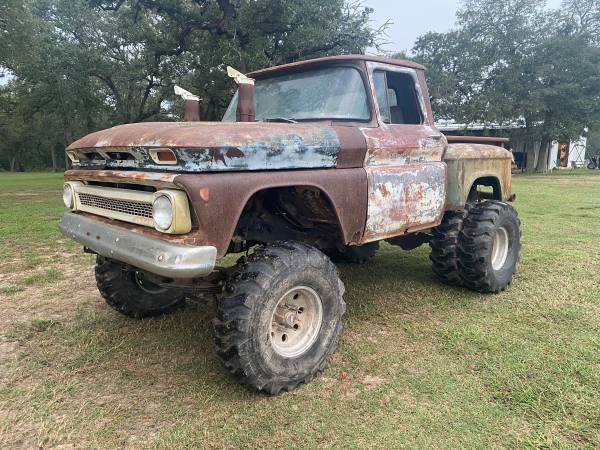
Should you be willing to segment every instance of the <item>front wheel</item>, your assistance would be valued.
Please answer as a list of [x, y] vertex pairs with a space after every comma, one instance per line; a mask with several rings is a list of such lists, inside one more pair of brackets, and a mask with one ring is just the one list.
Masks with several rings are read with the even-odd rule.
[[521, 243], [521, 237], [520, 222], [516, 212], [509, 204], [503, 202], [490, 200], [472, 206], [463, 222], [458, 243], [458, 265], [462, 281], [466, 287], [480, 292], [495, 293], [505, 290], [510, 283], [517, 268]]
[[593, 170], [597, 168], [597, 166], [595, 162], [594, 161], [591, 161], [587, 164], [587, 168], [591, 170]]
[[239, 382], [252, 388], [276, 395], [282, 390], [290, 390], [302, 383], [310, 381], [316, 373], [325, 367], [328, 355], [335, 351], [337, 337], [342, 327], [341, 319], [347, 306], [343, 300], [344, 286], [335, 267], [325, 255], [313, 247], [298, 242], [285, 242], [257, 248], [253, 254], [240, 260], [235, 272], [226, 283], [224, 293], [218, 304], [217, 317], [213, 322], [217, 355], [225, 366]]
[[172, 312], [185, 304], [185, 296], [180, 290], [162, 287], [155, 284], [146, 278], [143, 272], [128, 268], [117, 262], [98, 255], [96, 260], [95, 275], [98, 289], [108, 305], [122, 314], [134, 318], [141, 318], [162, 315]]

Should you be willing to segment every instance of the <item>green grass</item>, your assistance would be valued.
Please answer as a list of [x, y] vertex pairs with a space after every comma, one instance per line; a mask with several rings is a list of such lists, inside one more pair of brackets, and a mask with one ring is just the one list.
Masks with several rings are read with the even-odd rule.
[[348, 307], [343, 335], [326, 371], [308, 385], [275, 398], [250, 392], [232, 383], [213, 355], [210, 328], [214, 306], [197, 303], [170, 317], [139, 321], [124, 319], [104, 305], [94, 287], [91, 257], [60, 236], [55, 226], [61, 211], [61, 176], [52, 174], [0, 175], [0, 243], [6, 252], [0, 266], [0, 301], [4, 310], [0, 318], [0, 447], [42, 447], [271, 448], [275, 447], [396, 448], [592, 448], [600, 446], [600, 178], [598, 172], [570, 172], [540, 176], [516, 176], [514, 182], [518, 210], [523, 223], [523, 251], [518, 275], [508, 290], [498, 295], [483, 295], [439, 284], [430, 273], [426, 246], [409, 253], [385, 244], [372, 263], [364, 266], [340, 266]]

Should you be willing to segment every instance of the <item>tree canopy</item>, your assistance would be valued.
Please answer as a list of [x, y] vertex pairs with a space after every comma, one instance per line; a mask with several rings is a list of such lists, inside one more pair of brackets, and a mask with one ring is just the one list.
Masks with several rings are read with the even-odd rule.
[[447, 33], [429, 33], [419, 38], [413, 50], [415, 58], [427, 66], [434, 109], [438, 118], [452, 119], [460, 123], [517, 124], [525, 128], [529, 136], [537, 136], [541, 142], [562, 139], [566, 140], [581, 136], [586, 128], [600, 125], [600, 3], [596, 0], [565, 0], [560, 10], [554, 11], [546, 9], [544, 0], [465, 0], [457, 16], [457, 29]]
[[[183, 104], [172, 92], [176, 83], [201, 96], [202, 119], [219, 120], [230, 99], [233, 87], [224, 70], [230, 64], [243, 72], [302, 59], [335, 54], [361, 53], [379, 46], [384, 29], [371, 27], [371, 10], [357, 0], [4, 0], [0, 5], [0, 168], [15, 170], [64, 165], [62, 149], [73, 140], [92, 131], [118, 124], [154, 120], [179, 120]], [[452, 119], [460, 123], [517, 124], [541, 142], [579, 137], [585, 128], [600, 129], [600, 2], [596, 0], [564, 0], [560, 10], [547, 10], [544, 0], [463, 0], [455, 29], [446, 33], [428, 33], [420, 37], [408, 57], [425, 64], [436, 119]]]
[[0, 68], [8, 69], [13, 78], [0, 89], [0, 165], [15, 169], [53, 164], [57, 166], [62, 149], [73, 139], [95, 130], [116, 124], [153, 120], [177, 120], [181, 110], [181, 102], [173, 95], [173, 85], [180, 84], [200, 95], [203, 119], [219, 119], [230, 98], [232, 85], [225, 72], [227, 64], [246, 71], [307, 58], [336, 54], [362, 53], [369, 47], [377, 47], [382, 30], [372, 28], [369, 23], [372, 10], [353, 0], [20, 0], [5, 0], [0, 7]]

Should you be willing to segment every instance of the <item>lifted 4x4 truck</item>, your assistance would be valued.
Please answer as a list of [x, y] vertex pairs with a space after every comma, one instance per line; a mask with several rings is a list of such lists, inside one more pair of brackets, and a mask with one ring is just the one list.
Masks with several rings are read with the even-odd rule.
[[[221, 123], [197, 121], [198, 101], [187, 93], [187, 121], [127, 124], [87, 135], [66, 148], [74, 168], [65, 173], [64, 200], [69, 211], [60, 219], [61, 232], [81, 243], [86, 251], [98, 255], [95, 272], [99, 291], [109, 305], [123, 314], [137, 318], [168, 313], [182, 306], [188, 298], [213, 295], [217, 298], [217, 315], [213, 323], [217, 355], [234, 377], [253, 388], [275, 394], [311, 380], [326, 364], [328, 355], [334, 352], [346, 306], [343, 299], [344, 286], [332, 261], [366, 262], [384, 241], [408, 250], [429, 242], [434, 273], [444, 282], [486, 293], [496, 293], [508, 287], [516, 270], [520, 245], [520, 225], [516, 212], [507, 202], [514, 200], [511, 190], [511, 153], [503, 148], [506, 139], [445, 136], [435, 128], [423, 68], [412, 62], [365, 56], [341, 56], [311, 60], [258, 71], [247, 75], [232, 73], [239, 87]], [[220, 268], [216, 262], [228, 254], [246, 252], [233, 268]]]

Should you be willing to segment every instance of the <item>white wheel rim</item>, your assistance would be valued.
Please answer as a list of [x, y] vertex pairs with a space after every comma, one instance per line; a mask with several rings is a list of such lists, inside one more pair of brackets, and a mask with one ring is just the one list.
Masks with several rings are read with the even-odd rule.
[[277, 303], [272, 314], [269, 335], [269, 340], [274, 350], [281, 356], [290, 358], [299, 356], [308, 351], [317, 339], [323, 320], [323, 311], [321, 299], [313, 289], [305, 286], [297, 286], [284, 293]]
[[509, 244], [509, 239], [507, 230], [503, 227], [499, 227], [496, 231], [494, 238], [492, 250], [492, 256], [491, 260], [493, 269], [496, 270], [500, 270], [504, 265], [506, 261], [508, 256]]

